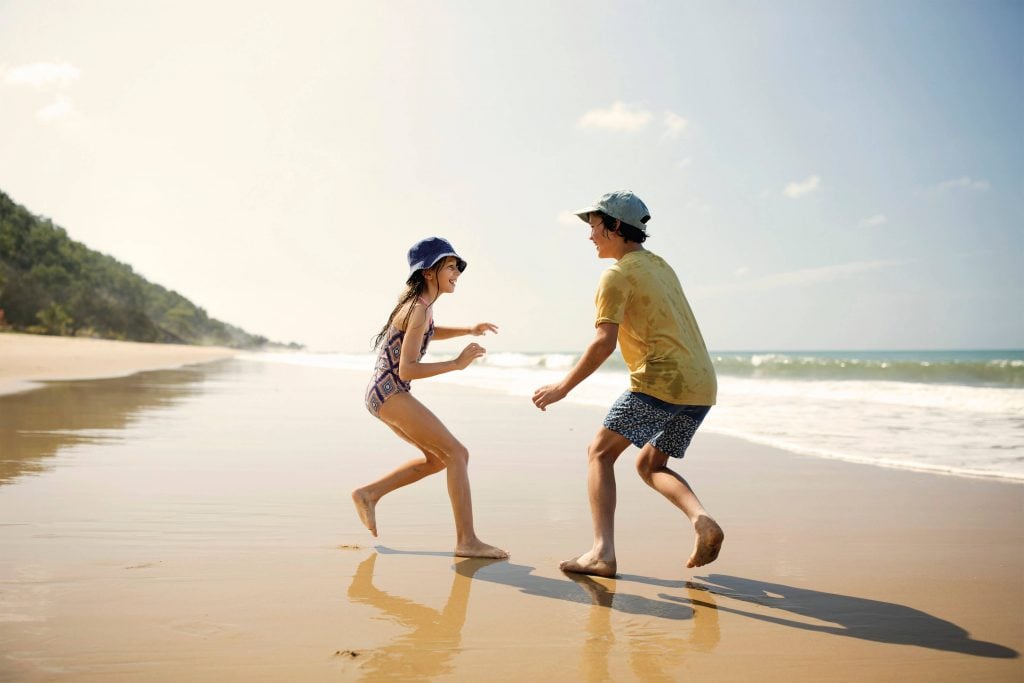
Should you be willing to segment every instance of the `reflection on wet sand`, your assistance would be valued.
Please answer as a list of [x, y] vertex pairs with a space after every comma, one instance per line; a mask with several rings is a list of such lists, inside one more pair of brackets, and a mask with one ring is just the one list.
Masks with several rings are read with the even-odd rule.
[[20, 476], [45, 471], [48, 466], [46, 461], [68, 447], [84, 443], [96, 443], [118, 437], [108, 433], [122, 430], [147, 411], [169, 407], [200, 391], [201, 382], [224, 365], [218, 362], [205, 365], [142, 373], [123, 378], [68, 382], [53, 382], [42, 388], [26, 392], [0, 396], [0, 485], [8, 484]]
[[427, 680], [452, 671], [452, 658], [460, 651], [461, 630], [465, 621], [473, 575], [482, 567], [500, 561], [491, 559], [464, 559], [457, 562], [448, 599], [440, 611], [382, 591], [373, 585], [373, 572], [378, 555], [376, 552], [360, 564], [355, 573], [347, 595], [355, 602], [370, 605], [383, 612], [388, 618], [410, 630], [387, 646], [370, 652], [361, 666], [363, 680]]
[[[717, 610], [713, 600], [709, 600], [700, 588], [687, 583], [689, 601], [694, 604], [695, 599], [701, 598], [701, 608], [694, 607], [692, 613], [693, 627], [685, 637], [674, 628], [668, 629], [656, 622], [635, 620], [626, 624], [624, 630], [628, 641], [630, 667], [639, 681], [675, 681], [691, 649], [707, 652], [714, 648], [720, 637]], [[616, 639], [611, 620], [616, 598], [615, 590], [585, 575], [568, 574], [569, 578], [583, 589], [592, 602], [592, 607], [588, 616], [586, 640], [582, 651], [581, 666], [585, 680], [590, 681], [613, 680], [609, 668], [609, 656]]]
[[[616, 580], [597, 580], [581, 575], [552, 578], [535, 575], [533, 567], [497, 560], [466, 560], [456, 563], [451, 593], [441, 612], [385, 593], [372, 586], [372, 572], [377, 553], [363, 562], [357, 571], [348, 594], [354, 601], [371, 604], [411, 630], [386, 648], [372, 652], [363, 668], [368, 680], [380, 680], [401, 671], [398, 677], [428, 678], [452, 671], [451, 657], [459, 651], [461, 627], [465, 619], [471, 580], [484, 581], [513, 587], [527, 595], [589, 605], [586, 627], [580, 646], [580, 669], [585, 680], [612, 680], [609, 663], [614, 645], [624, 634], [630, 668], [639, 680], [674, 681], [691, 651], [710, 652], [720, 640], [718, 613], [714, 600], [704, 586], [680, 581], [662, 581], [645, 577], [625, 577], [636, 582], [687, 589], [686, 597], [661, 595], [662, 601], [615, 590]], [[378, 545], [381, 554], [445, 554], [400, 551]], [[613, 614], [618, 614], [622, 619], [613, 624]]]

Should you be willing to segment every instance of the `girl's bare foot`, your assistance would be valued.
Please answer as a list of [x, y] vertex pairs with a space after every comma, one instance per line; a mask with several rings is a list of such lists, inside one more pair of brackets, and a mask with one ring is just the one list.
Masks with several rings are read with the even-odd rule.
[[370, 498], [362, 489], [358, 489], [352, 492], [352, 499], [360, 519], [373, 536], [377, 538], [377, 531], [375, 517], [375, 501]]
[[565, 572], [584, 574], [610, 578], [614, 578], [617, 568], [617, 564], [615, 560], [606, 561], [594, 559], [590, 551], [576, 558], [564, 561], [559, 564], [559, 569]]
[[455, 556], [461, 557], [474, 558], [505, 559], [509, 557], [509, 552], [482, 542], [477, 539], [470, 542], [458, 544], [454, 551]]
[[687, 568], [699, 567], [711, 563], [718, 557], [724, 538], [724, 533], [720, 526], [710, 517], [706, 515], [701, 515], [694, 524], [696, 539], [693, 552], [687, 563]]

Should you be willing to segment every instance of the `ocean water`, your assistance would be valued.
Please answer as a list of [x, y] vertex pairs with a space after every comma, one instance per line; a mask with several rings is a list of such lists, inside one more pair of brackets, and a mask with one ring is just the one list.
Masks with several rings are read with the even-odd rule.
[[[1024, 481], [1024, 350], [986, 351], [804, 352], [729, 352], [712, 354], [719, 380], [718, 405], [712, 410], [701, 429], [808, 455], [956, 475], [992, 477]], [[474, 387], [529, 399], [537, 387], [560, 380], [579, 356], [573, 353], [492, 353], [466, 370], [423, 380]], [[606, 408], [628, 385], [628, 372], [617, 354], [564, 400]], [[281, 362], [371, 372], [373, 354], [249, 354], [244, 358], [265, 362]], [[441, 360], [452, 356], [429, 354], [427, 360]]]

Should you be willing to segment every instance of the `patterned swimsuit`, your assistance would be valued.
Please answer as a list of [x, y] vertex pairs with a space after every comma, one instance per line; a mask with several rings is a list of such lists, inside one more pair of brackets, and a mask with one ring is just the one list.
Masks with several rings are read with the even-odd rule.
[[[379, 418], [380, 408], [387, 399], [399, 393], [411, 391], [411, 383], [403, 381], [399, 376], [399, 363], [405, 332], [391, 325], [386, 342], [381, 347], [377, 359], [374, 372], [365, 394], [365, 404], [370, 413]], [[434, 323], [431, 316], [419, 353], [419, 358], [422, 358], [434, 333]]]

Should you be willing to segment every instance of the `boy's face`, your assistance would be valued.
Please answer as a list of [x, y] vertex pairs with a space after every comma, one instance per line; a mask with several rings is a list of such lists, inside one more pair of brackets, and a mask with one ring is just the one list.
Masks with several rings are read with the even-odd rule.
[[612, 246], [615, 244], [615, 239], [623, 239], [618, 235], [606, 230], [600, 215], [596, 213], [591, 213], [588, 217], [588, 222], [591, 228], [590, 239], [594, 244], [597, 249], [597, 254], [599, 258], [613, 258]]

